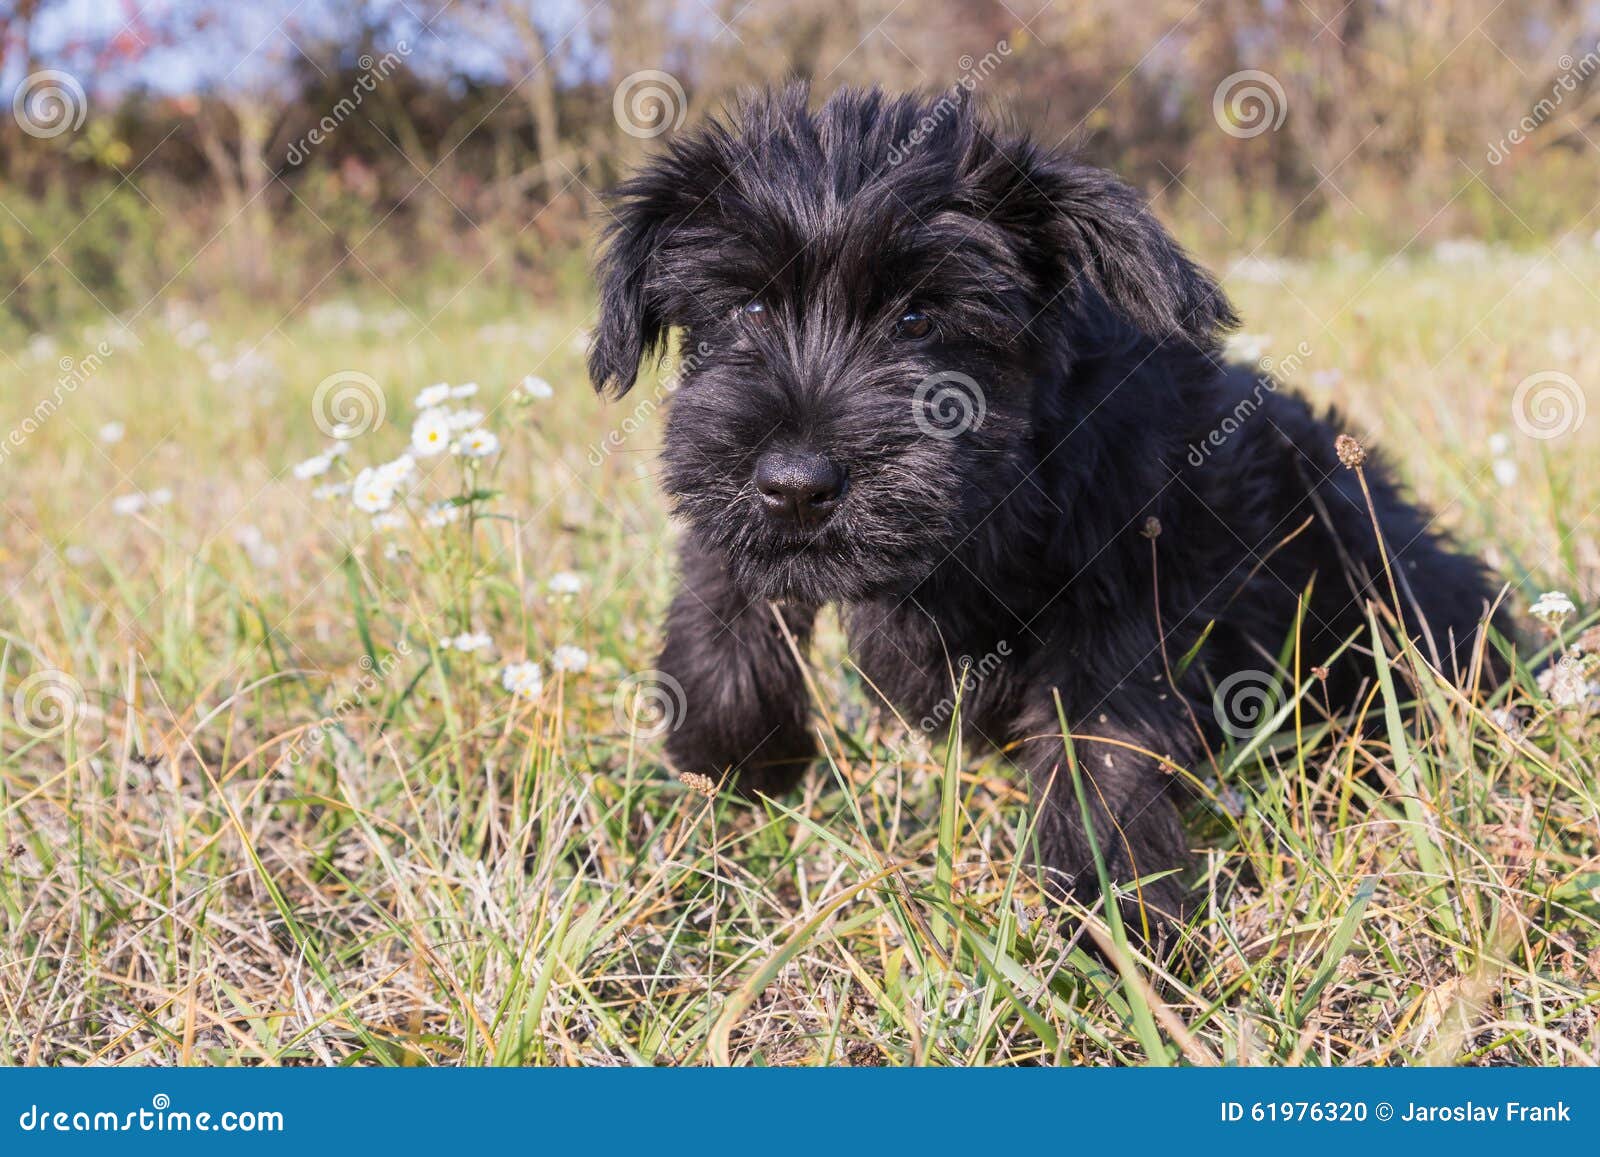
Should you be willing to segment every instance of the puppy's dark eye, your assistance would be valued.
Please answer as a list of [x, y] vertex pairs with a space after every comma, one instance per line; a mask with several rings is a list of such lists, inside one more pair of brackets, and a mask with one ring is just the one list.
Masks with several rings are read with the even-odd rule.
[[928, 338], [934, 331], [933, 321], [927, 314], [916, 310], [909, 310], [898, 319], [893, 332], [896, 340], [917, 341]]
[[771, 323], [773, 315], [771, 310], [762, 302], [758, 300], [753, 300], [745, 305], [738, 313], [739, 318], [749, 324], [759, 327], [763, 327]]

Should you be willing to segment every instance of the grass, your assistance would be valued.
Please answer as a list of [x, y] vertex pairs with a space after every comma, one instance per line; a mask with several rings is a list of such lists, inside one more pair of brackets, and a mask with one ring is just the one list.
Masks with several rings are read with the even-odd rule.
[[[582, 300], [532, 305], [468, 287], [403, 309], [390, 300], [323, 301], [282, 320], [249, 301], [152, 308], [4, 458], [0, 542], [0, 1058], [32, 1064], [1592, 1064], [1600, 1060], [1600, 720], [1551, 705], [1524, 668], [1512, 695], [1519, 725], [1440, 686], [1417, 651], [1381, 639], [1364, 728], [1321, 713], [1312, 661], [1288, 644], [1274, 727], [1221, 750], [1191, 824], [1206, 900], [1189, 942], [1164, 961], [1132, 948], [1111, 907], [1065, 938], [1049, 919], [1026, 861], [1026, 801], [1002, 762], [908, 743], [898, 722], [869, 715], [835, 623], [825, 623], [811, 666], [827, 753], [802, 795], [753, 807], [665, 772], [649, 706], [628, 692], [651, 663], [671, 578], [671, 534], [652, 486], [660, 417], [650, 383], [609, 408], [589, 396], [578, 353]], [[1565, 589], [1581, 606], [1558, 642], [1532, 626], [1524, 658], [1572, 641], [1600, 590], [1600, 417], [1557, 440], [1527, 437], [1512, 418], [1517, 383], [1542, 370], [1600, 382], [1593, 293], [1600, 252], [1574, 247], [1241, 268], [1229, 285], [1264, 348], [1307, 393], [1345, 409], [1352, 432], [1385, 448], [1444, 523], [1504, 574], [1519, 611], [1543, 589]], [[387, 421], [351, 444], [356, 468], [398, 454], [421, 386], [475, 378], [503, 450], [465, 476], [448, 457], [423, 461], [429, 495], [459, 501], [457, 522], [376, 533], [346, 500], [320, 501], [290, 467], [327, 445], [313, 418], [316, 385], [343, 370], [368, 375], [386, 392]], [[107, 332], [8, 341], [0, 358], [0, 431], [21, 429], [71, 357], [79, 367]], [[501, 667], [524, 657], [544, 665], [538, 699], [507, 694]], [[470, 628], [494, 637], [493, 661], [437, 645]], [[554, 398], [517, 405], [507, 392], [530, 371], [554, 383]], [[589, 652], [584, 671], [554, 673], [549, 656], [562, 644]], [[118, 495], [172, 496], [117, 514]], [[550, 580], [561, 571], [582, 576], [575, 595]]]

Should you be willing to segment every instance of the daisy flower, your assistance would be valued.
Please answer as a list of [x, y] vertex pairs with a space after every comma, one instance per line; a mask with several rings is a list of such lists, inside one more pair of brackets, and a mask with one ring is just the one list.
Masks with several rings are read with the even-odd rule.
[[1511, 445], [1509, 436], [1503, 432], [1497, 432], [1489, 436], [1487, 445], [1491, 455], [1502, 456], [1510, 453]]
[[508, 664], [502, 672], [502, 684], [505, 690], [514, 695], [531, 699], [536, 698], [542, 690], [542, 672], [539, 664], [531, 661]]
[[118, 496], [112, 500], [111, 506], [113, 513], [122, 516], [129, 516], [139, 513], [146, 506], [146, 499], [144, 495], [139, 493], [133, 493]]
[[122, 422], [107, 422], [99, 428], [98, 435], [99, 439], [106, 444], [114, 444], [122, 441], [125, 435], [125, 428]]
[[423, 389], [417, 396], [415, 400], [415, 406], [418, 411], [424, 411], [438, 407], [448, 400], [452, 394], [451, 388], [448, 383], [440, 382]]
[[406, 521], [404, 513], [396, 509], [391, 509], [374, 515], [371, 524], [374, 531], [381, 532], [392, 531], [402, 528]]
[[1507, 458], [1496, 458], [1492, 464], [1493, 476], [1502, 487], [1510, 489], [1516, 485], [1519, 475], [1517, 464], [1514, 460]]
[[1268, 335], [1259, 335], [1240, 332], [1229, 336], [1224, 347], [1224, 355], [1235, 361], [1257, 362], [1264, 356], [1272, 338]]
[[441, 408], [431, 408], [420, 413], [412, 426], [411, 443], [416, 454], [425, 457], [435, 456], [448, 448], [452, 428], [449, 414]]
[[448, 417], [449, 428], [456, 431], [474, 428], [482, 423], [484, 416], [482, 411], [465, 409], [451, 413]]
[[541, 400], [551, 398], [553, 394], [553, 389], [547, 381], [535, 375], [527, 375], [521, 381], [518, 392], [526, 398]]
[[583, 579], [578, 574], [568, 571], [563, 571], [552, 575], [547, 584], [549, 591], [553, 594], [571, 596], [576, 594], [582, 589]]
[[460, 399], [474, 396], [480, 388], [476, 382], [469, 382], [453, 388], [448, 391], [451, 398]]
[[551, 657], [551, 666], [554, 671], [577, 673], [583, 671], [588, 665], [590, 656], [586, 651], [576, 646], [565, 645], [556, 648]]
[[351, 495], [353, 504], [360, 510], [375, 514], [389, 509], [393, 502], [395, 488], [394, 483], [377, 469], [369, 467], [363, 469], [353, 481]]
[[329, 454], [321, 454], [305, 460], [293, 467], [293, 475], [296, 479], [305, 480], [325, 474], [331, 467], [333, 459]]
[[466, 653], [491, 650], [493, 643], [492, 637], [484, 632], [465, 632], [452, 639], [445, 640], [444, 645], [455, 650]]
[[1548, 591], [1541, 594], [1530, 608], [1530, 614], [1547, 625], [1559, 628], [1560, 624], [1568, 617], [1576, 611], [1576, 606], [1565, 593], [1557, 591]]
[[439, 528], [457, 522], [461, 515], [462, 508], [454, 503], [446, 502], [437, 502], [430, 505], [424, 516], [425, 525], [432, 528]]
[[452, 445], [453, 452], [467, 457], [478, 458], [485, 458], [497, 452], [499, 448], [498, 438], [491, 432], [483, 429], [476, 429], [468, 432]]
[[349, 494], [352, 488], [351, 483], [347, 482], [326, 483], [317, 487], [312, 492], [312, 497], [319, 500], [326, 501]]
[[409, 454], [403, 454], [396, 459], [376, 467], [377, 474], [396, 488], [416, 475], [417, 469], [415, 458]]

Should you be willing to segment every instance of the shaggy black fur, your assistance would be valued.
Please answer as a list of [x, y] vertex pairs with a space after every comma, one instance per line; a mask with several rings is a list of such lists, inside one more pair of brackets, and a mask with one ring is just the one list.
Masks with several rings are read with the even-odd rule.
[[[1343, 642], [1364, 632], [1367, 599], [1393, 604], [1359, 479], [1334, 457], [1336, 425], [1219, 355], [1219, 336], [1235, 319], [1217, 283], [1184, 254], [1133, 190], [1110, 175], [998, 128], [966, 103], [844, 91], [813, 111], [802, 88], [753, 97], [728, 118], [675, 141], [618, 190], [600, 271], [601, 313], [589, 360], [594, 384], [621, 394], [676, 327], [690, 358], [667, 420], [665, 488], [686, 526], [681, 589], [669, 612], [660, 669], [682, 686], [685, 709], [666, 745], [680, 770], [737, 774], [743, 790], [774, 794], [792, 787], [818, 751], [803, 679], [784, 629], [804, 649], [819, 606], [842, 604], [854, 657], [871, 685], [909, 720], [946, 720], [960, 656], [977, 663], [960, 707], [964, 739], [1000, 746], [1025, 772], [1037, 809], [1037, 856], [1051, 878], [1088, 899], [1098, 894], [1091, 845], [1066, 759], [1056, 699], [1076, 741], [1094, 836], [1115, 881], [1149, 877], [1137, 894], [1158, 921], [1184, 912], [1186, 847], [1171, 764], [1200, 771], [1216, 727], [1214, 689], [1239, 670], [1272, 671], [1308, 589], [1299, 644], [1304, 665], [1326, 663]], [[1364, 468], [1407, 606], [1407, 628], [1448, 672], [1463, 672], [1492, 589], [1480, 564], [1449, 549], [1374, 457]], [[1334, 709], [1347, 708], [1370, 662], [1348, 649], [1324, 683]], [[1168, 677], [1211, 624], [1198, 658], [1172, 683]]]

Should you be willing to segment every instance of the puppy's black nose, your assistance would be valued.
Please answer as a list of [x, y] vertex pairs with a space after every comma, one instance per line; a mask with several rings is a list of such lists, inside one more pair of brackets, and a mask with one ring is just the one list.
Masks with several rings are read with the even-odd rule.
[[754, 481], [766, 510], [774, 516], [802, 522], [821, 520], [836, 508], [845, 491], [847, 479], [844, 470], [830, 459], [820, 455], [795, 451], [767, 451], [758, 459], [754, 473]]

